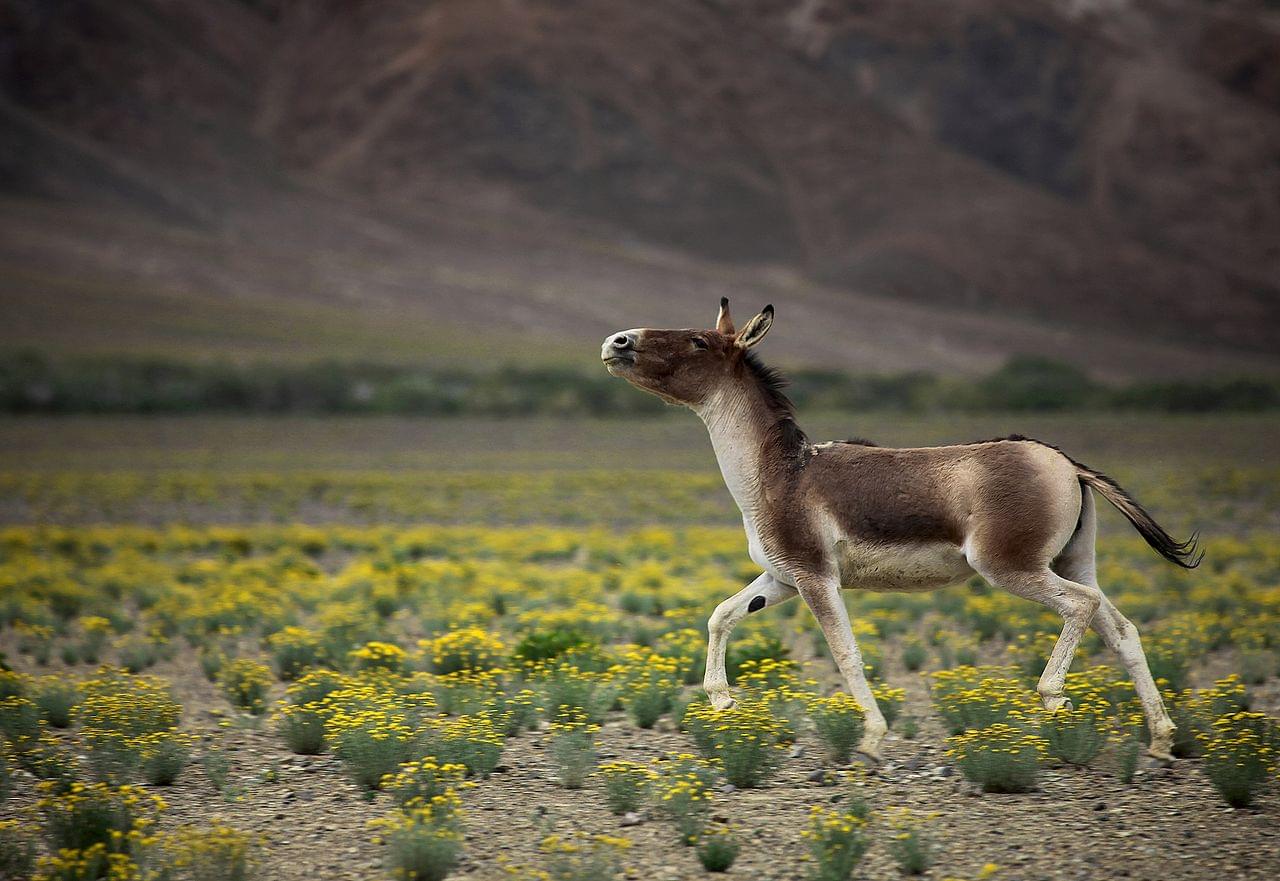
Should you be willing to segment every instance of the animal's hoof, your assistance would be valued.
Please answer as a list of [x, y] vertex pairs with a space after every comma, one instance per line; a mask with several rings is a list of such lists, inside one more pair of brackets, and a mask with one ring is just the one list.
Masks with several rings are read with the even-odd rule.
[[857, 753], [855, 758], [870, 768], [877, 767], [883, 760], [878, 744], [862, 744], [857, 747]]
[[1152, 746], [1147, 749], [1146, 754], [1148, 758], [1152, 760], [1153, 767], [1169, 767], [1174, 763], [1175, 758], [1169, 750]]
[[736, 707], [736, 701], [726, 692], [710, 695], [710, 701], [713, 708], [717, 710], [729, 710]]
[[1043, 703], [1046, 710], [1050, 712], [1055, 712], [1059, 710], [1071, 711], [1075, 708], [1072, 702], [1068, 697], [1060, 696], [1047, 696], [1043, 698]]

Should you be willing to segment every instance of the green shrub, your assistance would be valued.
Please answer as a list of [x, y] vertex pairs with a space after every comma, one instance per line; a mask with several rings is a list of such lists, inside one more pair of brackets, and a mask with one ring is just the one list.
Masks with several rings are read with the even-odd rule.
[[462, 782], [467, 770], [464, 765], [441, 763], [430, 755], [421, 759], [403, 763], [395, 773], [387, 775], [381, 782], [381, 789], [389, 793], [397, 804], [403, 808], [411, 807], [415, 804], [431, 804], [434, 800], [455, 790]]
[[142, 748], [142, 774], [149, 784], [159, 786], [172, 785], [189, 762], [191, 737], [177, 732], [165, 732], [160, 734], [151, 736]]
[[996, 723], [985, 728], [973, 729], [950, 738], [948, 755], [954, 758], [965, 776], [970, 780], [981, 785], [984, 791], [1009, 793], [1028, 792], [1035, 788], [1042, 754], [1047, 750], [1043, 738], [1023, 728], [1003, 723]]
[[325, 719], [317, 703], [308, 703], [300, 706], [289, 704], [281, 706], [276, 717], [277, 730], [292, 753], [300, 755], [318, 755], [324, 752], [326, 747], [325, 730]]
[[80, 699], [80, 690], [75, 682], [59, 676], [41, 677], [34, 690], [33, 698], [40, 711], [41, 717], [50, 727], [62, 729], [71, 725], [73, 711]]
[[270, 667], [248, 658], [239, 658], [224, 665], [219, 675], [219, 685], [224, 696], [235, 706], [254, 715], [260, 715], [266, 711], [266, 696], [273, 680]]
[[546, 837], [539, 845], [546, 864], [545, 871], [534, 876], [551, 881], [613, 881], [621, 871], [621, 855], [631, 844], [629, 839], [605, 835], [588, 835], [579, 832], [566, 839], [554, 834]]
[[581, 789], [588, 773], [595, 761], [595, 735], [600, 727], [586, 721], [584, 716], [574, 721], [552, 722], [551, 727], [551, 752], [558, 769], [560, 782], [566, 789]]
[[54, 850], [85, 850], [100, 844], [111, 853], [130, 853], [140, 841], [133, 833], [146, 828], [163, 805], [162, 801], [133, 786], [113, 786], [103, 783], [80, 784], [76, 783], [63, 795], [52, 794], [52, 787], [42, 784], [45, 795], [35, 804], [41, 818], [47, 844]]
[[1090, 764], [1106, 744], [1109, 725], [1104, 706], [1094, 704], [1086, 704], [1072, 709], [1061, 708], [1045, 716], [1040, 733], [1044, 740], [1048, 754], [1072, 765], [1083, 766]]
[[656, 808], [664, 815], [672, 820], [679, 832], [681, 844], [692, 845], [704, 830], [710, 813], [711, 791], [716, 779], [716, 773], [711, 763], [684, 756], [680, 756], [661, 763], [652, 789]]
[[870, 845], [870, 839], [866, 830], [868, 820], [853, 813], [828, 810], [820, 806], [812, 806], [810, 813], [810, 821], [802, 836], [806, 842], [812, 863], [810, 876], [813, 881], [848, 881]]
[[22, 881], [32, 877], [34, 871], [37, 851], [35, 839], [17, 819], [0, 820], [0, 878]]
[[445, 719], [435, 720], [429, 740], [430, 751], [442, 762], [464, 765], [471, 775], [487, 778], [500, 761], [505, 741], [497, 722], [487, 712]]
[[136, 636], [131, 636], [119, 640], [116, 645], [117, 655], [120, 666], [128, 672], [134, 674], [142, 672], [154, 666], [160, 658], [160, 648], [151, 638]]
[[686, 711], [684, 723], [705, 757], [719, 761], [726, 781], [740, 788], [753, 788], [759, 786], [776, 772], [780, 764], [780, 737], [784, 731], [784, 725], [774, 714], [765, 698], [745, 696], [732, 708], [718, 711], [707, 704], [694, 704]]
[[940, 815], [933, 813], [923, 813], [904, 808], [896, 808], [887, 812], [887, 823], [889, 830], [887, 848], [902, 875], [922, 875], [933, 865], [937, 850], [937, 843], [928, 825]]
[[271, 635], [266, 641], [271, 653], [273, 666], [279, 679], [287, 681], [295, 680], [309, 668], [320, 665], [326, 657], [322, 639], [314, 632], [301, 627], [289, 626]]
[[199, 827], [185, 826], [159, 836], [157, 844], [148, 855], [148, 869], [156, 881], [248, 881], [257, 876], [261, 863], [261, 839], [233, 828], [215, 819], [207, 825]]
[[920, 670], [928, 659], [928, 650], [920, 640], [912, 639], [905, 642], [902, 651], [902, 662], [905, 669], [910, 672], [915, 672]]
[[17, 749], [22, 750], [39, 736], [40, 728], [40, 710], [34, 702], [25, 697], [15, 695], [0, 699], [0, 734]]
[[864, 733], [865, 714], [860, 706], [852, 696], [843, 692], [838, 692], [828, 697], [814, 697], [808, 703], [807, 709], [828, 760], [834, 764], [843, 765], [849, 762]]
[[600, 765], [597, 770], [604, 783], [605, 798], [611, 812], [617, 815], [637, 811], [647, 798], [649, 790], [657, 775], [645, 765], [627, 761], [611, 761]]
[[384, 845], [387, 853], [386, 862], [394, 877], [408, 881], [443, 881], [456, 865], [462, 849], [463, 839], [460, 816], [456, 796], [442, 796], [429, 803], [415, 805], [404, 811], [398, 810], [378, 821], [379, 835], [376, 841]]
[[734, 863], [740, 851], [740, 844], [730, 828], [723, 826], [706, 830], [697, 842], [697, 855], [704, 869], [709, 872], [718, 873], [727, 871]]
[[670, 710], [674, 699], [680, 692], [680, 665], [677, 659], [650, 652], [634, 652], [623, 659], [632, 665], [634, 671], [622, 694], [622, 704], [636, 726], [643, 729], [652, 728], [662, 714]]
[[1242, 711], [1218, 718], [1202, 736], [1204, 743], [1204, 771], [1226, 803], [1237, 808], [1251, 805], [1262, 788], [1276, 772], [1280, 759], [1280, 731], [1274, 721], [1262, 713]]
[[556, 660], [571, 650], [592, 646], [598, 644], [595, 639], [579, 631], [571, 629], [557, 629], [546, 631], [530, 631], [523, 636], [512, 653], [512, 660], [518, 664], [527, 665]]

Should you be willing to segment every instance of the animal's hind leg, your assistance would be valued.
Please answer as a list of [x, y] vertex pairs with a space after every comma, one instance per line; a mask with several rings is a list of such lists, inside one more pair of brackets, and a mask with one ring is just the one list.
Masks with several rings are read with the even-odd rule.
[[1072, 703], [1063, 695], [1065, 679], [1081, 638], [1100, 607], [1102, 600], [1101, 592], [1096, 587], [1067, 579], [1050, 570], [989, 572], [976, 565], [976, 570], [994, 585], [1011, 593], [1043, 604], [1063, 617], [1064, 626], [1037, 685], [1045, 709], [1052, 711], [1063, 707], [1070, 708]]
[[728, 640], [737, 624], [748, 614], [790, 599], [797, 595], [796, 589], [780, 582], [768, 573], [763, 573], [741, 591], [718, 605], [708, 622], [708, 644], [703, 688], [716, 709], [728, 709], [735, 704], [729, 691], [725, 666]]
[[[1172, 761], [1171, 746], [1176, 726], [1169, 716], [1159, 691], [1150, 672], [1137, 628], [1099, 591], [1102, 601], [1090, 624], [1107, 646], [1119, 656], [1141, 701], [1150, 733], [1148, 754], [1163, 761]], [[1066, 578], [1098, 588], [1096, 572], [1095, 537], [1096, 529], [1094, 508], [1091, 494], [1087, 489], [1084, 494], [1080, 528], [1054, 563], [1053, 568]]]

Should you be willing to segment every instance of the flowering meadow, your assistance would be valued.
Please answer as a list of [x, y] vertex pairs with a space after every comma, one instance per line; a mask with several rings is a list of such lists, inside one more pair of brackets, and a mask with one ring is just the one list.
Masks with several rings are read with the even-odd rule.
[[[892, 726], [882, 765], [868, 768], [855, 756], [863, 712], [842, 690], [814, 620], [798, 601], [746, 618], [731, 639], [727, 666], [737, 705], [717, 712], [701, 694], [707, 620], [716, 605], [757, 574], [713, 474], [528, 471], [500, 475], [363, 475], [283, 472], [268, 479], [197, 472], [8, 473], [0, 481], [25, 512], [0, 531], [0, 877], [45, 879], [536, 878], [577, 881], [623, 877], [685, 878], [723, 872], [756, 878], [1057, 877], [1063, 866], [1129, 865], [1135, 877], [1194, 877], [1208, 867], [1237, 877], [1267, 877], [1279, 858], [1280, 541], [1221, 518], [1205, 525], [1206, 564], [1194, 573], [1173, 569], [1119, 528], [1100, 538], [1099, 583], [1138, 627], [1178, 731], [1172, 768], [1146, 761], [1141, 709], [1118, 661], [1090, 633], [1066, 679], [1071, 708], [1045, 713], [1033, 688], [1062, 622], [1038, 606], [972, 582], [932, 594], [849, 594], [852, 618], [877, 698]], [[1267, 495], [1265, 472], [1239, 471], [1241, 506]], [[134, 515], [163, 496], [164, 523]], [[210, 522], [192, 510], [234, 512], [243, 522]], [[1163, 865], [1142, 862], [1159, 846]], [[1195, 507], [1184, 498], [1174, 522]]]

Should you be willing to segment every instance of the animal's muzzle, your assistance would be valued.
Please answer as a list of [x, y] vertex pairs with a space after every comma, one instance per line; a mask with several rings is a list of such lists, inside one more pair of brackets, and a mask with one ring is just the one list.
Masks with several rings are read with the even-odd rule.
[[628, 331], [614, 334], [606, 338], [602, 346], [601, 357], [606, 364], [619, 363], [629, 363], [634, 361], [637, 335], [633, 332]]

